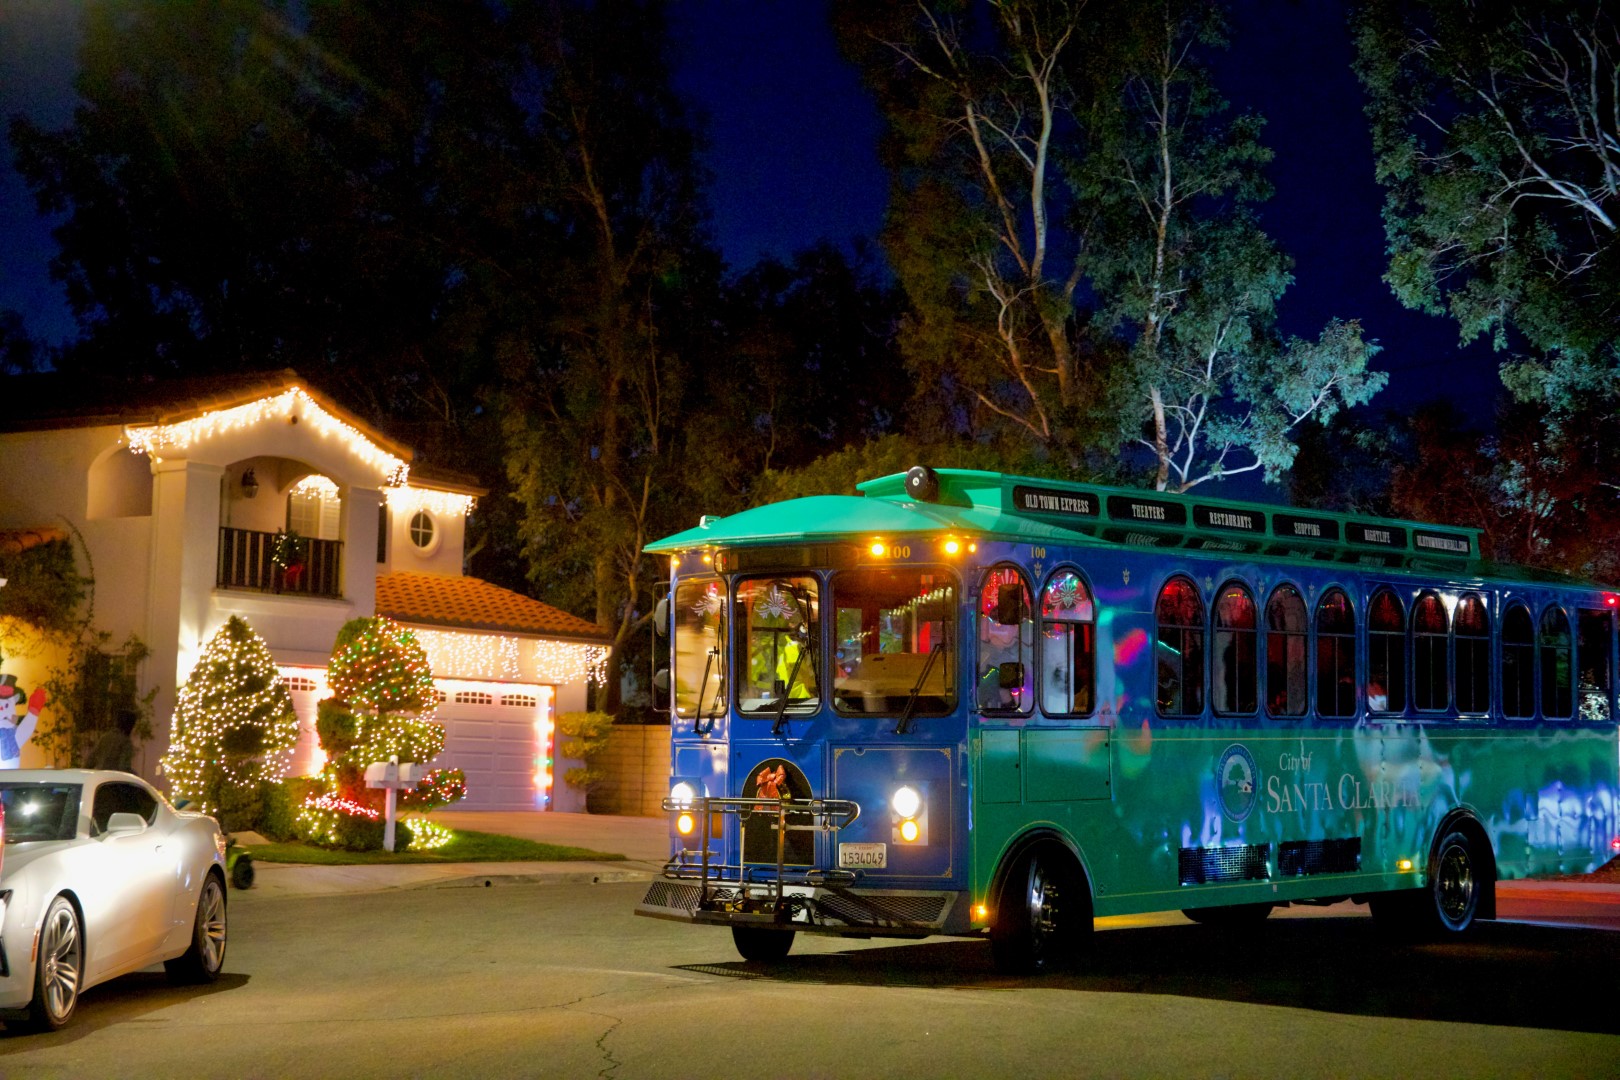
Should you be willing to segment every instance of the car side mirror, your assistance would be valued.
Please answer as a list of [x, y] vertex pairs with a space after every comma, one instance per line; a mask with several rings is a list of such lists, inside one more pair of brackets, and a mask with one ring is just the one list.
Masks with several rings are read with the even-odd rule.
[[998, 666], [998, 683], [1000, 688], [1006, 690], [1018, 690], [1022, 688], [1025, 680], [1025, 671], [1023, 663], [1017, 661], [1001, 662]]
[[145, 831], [148, 826], [145, 820], [141, 815], [130, 812], [116, 812], [110, 815], [105, 831], [107, 834], [128, 833], [136, 833]]

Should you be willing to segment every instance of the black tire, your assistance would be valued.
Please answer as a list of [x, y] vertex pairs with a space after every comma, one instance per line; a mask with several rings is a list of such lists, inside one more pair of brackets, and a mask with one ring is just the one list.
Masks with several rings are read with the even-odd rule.
[[757, 927], [733, 926], [732, 933], [735, 946], [740, 955], [747, 961], [762, 963], [779, 963], [788, 955], [795, 937], [795, 932], [791, 930], [762, 929]]
[[1385, 929], [1402, 938], [1428, 940], [1464, 935], [1473, 927], [1485, 889], [1494, 887], [1488, 862], [1482, 859], [1476, 845], [1464, 831], [1452, 829], [1446, 832], [1435, 847], [1429, 870], [1427, 887], [1381, 894], [1370, 898], [1369, 905], [1373, 916]]
[[996, 968], [1005, 974], [1042, 974], [1078, 963], [1093, 924], [1091, 898], [1082, 872], [1068, 852], [1048, 845], [1022, 855], [1003, 884], [993, 917], [990, 938]]
[[84, 974], [84, 952], [82, 926], [77, 910], [65, 895], [57, 895], [50, 903], [40, 929], [34, 981], [34, 995], [27, 1008], [27, 1024], [32, 1030], [41, 1032], [58, 1030], [67, 1024], [75, 1011]]
[[233, 887], [243, 890], [253, 887], [256, 873], [252, 856], [244, 852], [236, 857], [230, 869], [230, 882]]
[[227, 911], [225, 887], [221, 877], [210, 872], [205, 878], [199, 897], [193, 925], [191, 943], [186, 952], [179, 957], [165, 962], [165, 969], [172, 981], [183, 983], [207, 983], [217, 979], [223, 967], [227, 942]]
[[1266, 920], [1275, 906], [1267, 902], [1194, 909], [1183, 909], [1182, 914], [1191, 921], [1203, 925], [1226, 927], [1234, 927], [1254, 925]]

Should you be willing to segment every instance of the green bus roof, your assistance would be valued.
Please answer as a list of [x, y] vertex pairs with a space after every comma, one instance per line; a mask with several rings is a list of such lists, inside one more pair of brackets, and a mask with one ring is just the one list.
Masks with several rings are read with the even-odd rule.
[[925, 474], [937, 489], [924, 498], [907, 492], [907, 474], [892, 474], [857, 485], [862, 496], [824, 495], [782, 501], [721, 518], [704, 518], [701, 525], [646, 545], [648, 553], [667, 554], [709, 547], [953, 536], [1067, 545], [1196, 550], [1564, 582], [1564, 576], [1523, 568], [1486, 565], [1480, 553], [1480, 530], [1404, 520], [1304, 510], [1275, 505], [1095, 485], [974, 470], [942, 469]]

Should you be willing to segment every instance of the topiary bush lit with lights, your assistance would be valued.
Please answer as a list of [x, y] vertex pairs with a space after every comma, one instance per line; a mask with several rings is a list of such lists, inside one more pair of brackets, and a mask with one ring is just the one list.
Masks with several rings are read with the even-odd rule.
[[[307, 800], [297, 819], [298, 834], [313, 842], [358, 849], [381, 847], [384, 792], [364, 785], [366, 766], [396, 756], [400, 762], [428, 763], [444, 748], [445, 728], [432, 719], [438, 700], [427, 655], [412, 632], [384, 616], [351, 620], [339, 632], [326, 677], [334, 696], [318, 706], [317, 733], [328, 760], [322, 774], [326, 789], [319, 797]], [[418, 788], [417, 808], [448, 805], [465, 796], [465, 777], [457, 770], [437, 771]], [[397, 842], [402, 849], [407, 842], [402, 833]]]
[[251, 826], [257, 818], [261, 783], [279, 781], [287, 772], [300, 730], [290, 693], [265, 642], [239, 616], [232, 616], [209, 642], [178, 696], [170, 747], [159, 764], [175, 795], [190, 801], [196, 808], [219, 817], [226, 830]]

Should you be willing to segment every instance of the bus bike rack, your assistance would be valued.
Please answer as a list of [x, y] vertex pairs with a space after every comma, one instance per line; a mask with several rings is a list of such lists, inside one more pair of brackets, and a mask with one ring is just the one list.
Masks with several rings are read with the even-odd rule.
[[[681, 802], [665, 798], [662, 810], [701, 814], [700, 861], [690, 863], [684, 850], [664, 864], [665, 878], [699, 881], [699, 897], [693, 912], [694, 921], [733, 924], [792, 925], [794, 913], [803, 908], [809, 918], [809, 908], [800, 897], [784, 897], [785, 885], [835, 886], [851, 884], [859, 877], [855, 871], [809, 869], [789, 872], [785, 863], [785, 843], [787, 831], [833, 832], [852, 823], [860, 813], [859, 804], [851, 800], [823, 799], [803, 800], [737, 797], [703, 797]], [[775, 878], [763, 881], [753, 876], [768, 868], [756, 864], [715, 862], [710, 856], [712, 814], [736, 814], [739, 819], [739, 855], [743, 844], [741, 830], [755, 814], [770, 815], [776, 836]], [[810, 818], [809, 823], [789, 823], [789, 817]]]

